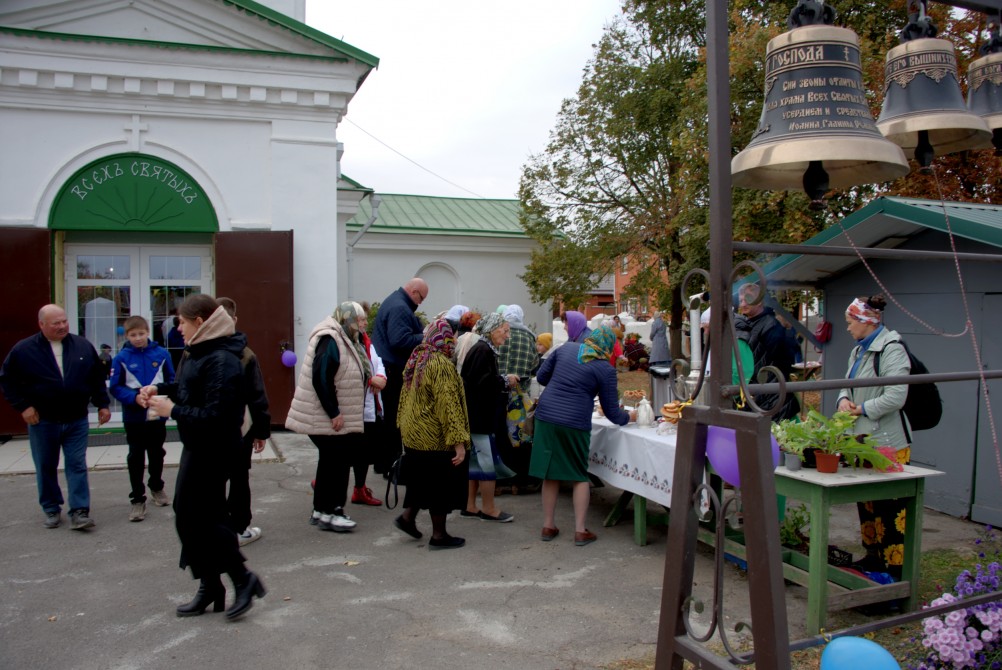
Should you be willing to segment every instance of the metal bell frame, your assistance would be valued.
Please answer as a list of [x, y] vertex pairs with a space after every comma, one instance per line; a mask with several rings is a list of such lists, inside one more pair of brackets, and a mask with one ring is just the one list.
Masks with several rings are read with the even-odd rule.
[[[853, 387], [1002, 378], [1002, 370], [944, 373], [870, 379], [839, 379], [787, 383], [724, 385], [731, 377], [732, 332], [728, 325], [728, 310], [713, 309], [710, 322], [710, 355], [715, 362], [705, 382], [706, 403], [691, 404], [679, 423], [671, 502], [672, 518], [668, 533], [655, 666], [656, 670], [681, 670], [686, 659], [701, 668], [730, 669], [735, 665], [754, 662], [759, 670], [789, 670], [791, 651], [816, 646], [837, 637], [857, 634], [920, 619], [961, 607], [1002, 599], [1001, 591], [947, 606], [927, 609], [791, 643], [786, 612], [784, 583], [781, 569], [778, 516], [772, 470], [769, 419], [764, 413], [730, 411], [730, 398], [742, 388], [747, 398], [759, 393], [779, 393], [781, 397], [787, 393]], [[706, 463], [706, 437], [710, 425], [735, 429], [745, 513], [753, 653], [738, 657], [725, 641], [726, 658], [717, 655], [702, 645], [714, 632], [694, 636], [686, 618], [693, 603], [692, 590], [698, 528], [698, 499]], [[695, 271], [708, 277], [711, 295], [729, 295], [733, 276], [732, 182], [728, 160], [731, 146], [727, 0], [706, 0], [709, 181], [710, 271]], [[1002, 12], [1002, 0], [940, 0], [955, 7], [995, 14]], [[920, 261], [938, 253], [918, 250], [852, 249], [852, 254], [881, 256], [894, 251], [894, 257]], [[766, 252], [785, 245], [741, 243], [742, 250]], [[721, 589], [715, 584], [714, 613], [722, 612]], [[797, 253], [827, 254], [831, 250], [807, 246]], [[982, 258], [985, 262], [999, 262], [999, 256]]]

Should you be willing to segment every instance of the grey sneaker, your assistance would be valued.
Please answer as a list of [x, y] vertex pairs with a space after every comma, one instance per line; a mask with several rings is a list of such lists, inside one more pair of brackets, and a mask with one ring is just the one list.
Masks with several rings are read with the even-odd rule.
[[151, 496], [153, 503], [157, 506], [170, 506], [170, 500], [166, 494], [165, 490], [162, 489], [158, 491], [151, 491]]
[[58, 527], [61, 522], [61, 515], [58, 510], [53, 512], [45, 512], [45, 518], [43, 522], [44, 527], [48, 529], [53, 529]]
[[96, 525], [93, 519], [89, 518], [89, 510], [82, 509], [69, 512], [70, 522], [70, 528], [73, 530], [85, 530], [93, 527]]
[[145, 502], [140, 502], [138, 503], [132, 503], [129, 519], [130, 522], [139, 522], [144, 520], [145, 518], [147, 507]]
[[260, 528], [256, 527], [249, 527], [241, 533], [237, 533], [238, 543], [241, 547], [251, 543], [261, 538], [262, 532]]

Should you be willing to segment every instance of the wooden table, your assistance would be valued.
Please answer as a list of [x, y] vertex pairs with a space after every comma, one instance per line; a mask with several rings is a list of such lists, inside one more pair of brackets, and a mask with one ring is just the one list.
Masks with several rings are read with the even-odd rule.
[[670, 504], [675, 454], [675, 433], [659, 434], [654, 427], [639, 427], [633, 423], [620, 427], [603, 418], [593, 418], [588, 472], [624, 491], [603, 524], [607, 527], [617, 524], [632, 498], [634, 505], [634, 541], [642, 547], [647, 543], [646, 533], [648, 524], [668, 525], [667, 512], [648, 512], [646, 503], [649, 499], [667, 508]]
[[[808, 587], [807, 634], [816, 634], [825, 626], [828, 609], [844, 609], [866, 604], [901, 598], [905, 612], [917, 607], [923, 508], [924, 484], [927, 477], [944, 474], [938, 471], [914, 466], [904, 466], [904, 472], [880, 473], [870, 469], [841, 468], [837, 474], [825, 474], [809, 468], [793, 471], [778, 467], [775, 480], [777, 493], [807, 502], [810, 507], [810, 551], [805, 565], [792, 554], [784, 566], [784, 578]], [[894, 584], [882, 585], [828, 565], [829, 516], [833, 505], [888, 499], [901, 499], [906, 509], [906, 525], [904, 537], [904, 563], [902, 567], [902, 581]]]

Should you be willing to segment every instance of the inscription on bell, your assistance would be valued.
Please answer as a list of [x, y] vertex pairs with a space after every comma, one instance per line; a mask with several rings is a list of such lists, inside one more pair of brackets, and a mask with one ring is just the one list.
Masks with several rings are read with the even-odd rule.
[[839, 42], [824, 42], [819, 44], [791, 46], [769, 54], [767, 60], [767, 80], [774, 79], [775, 83], [766, 87], [768, 92], [758, 129], [752, 142], [767, 141], [771, 138], [783, 138], [795, 133], [810, 133], [822, 130], [835, 130], [851, 133], [878, 133], [862, 88], [858, 49]]

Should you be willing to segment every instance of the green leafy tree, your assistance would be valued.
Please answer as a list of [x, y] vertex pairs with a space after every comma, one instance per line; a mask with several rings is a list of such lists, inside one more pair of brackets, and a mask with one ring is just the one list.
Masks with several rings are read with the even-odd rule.
[[[649, 294], [657, 308], [671, 308], [673, 353], [678, 354], [683, 292], [700, 288], [679, 286], [689, 269], [709, 266], [709, 213], [704, 2], [681, 0], [624, 0], [622, 17], [608, 26], [585, 72], [577, 96], [564, 102], [545, 151], [530, 158], [523, 171], [520, 187], [523, 227], [541, 245], [523, 276], [534, 298], [578, 304], [621, 256], [628, 256], [641, 267], [626, 292], [630, 295]], [[734, 239], [799, 244], [882, 194], [998, 203], [1002, 181], [997, 158], [990, 149], [936, 158], [936, 178], [914, 171], [890, 184], [864, 185], [828, 193], [826, 210], [812, 211], [803, 192], [735, 189], [732, 194]], [[730, 18], [731, 158], [747, 145], [758, 124], [764, 100], [764, 66], [768, 40], [787, 30], [786, 20], [796, 3], [792, 0], [732, 0]], [[907, 21], [904, 0], [837, 0], [835, 25], [851, 28], [860, 38], [864, 83], [875, 119], [882, 105], [884, 56]], [[938, 7], [933, 15], [944, 37], [955, 40], [962, 73], [976, 50], [979, 31], [984, 35], [984, 19]]]

